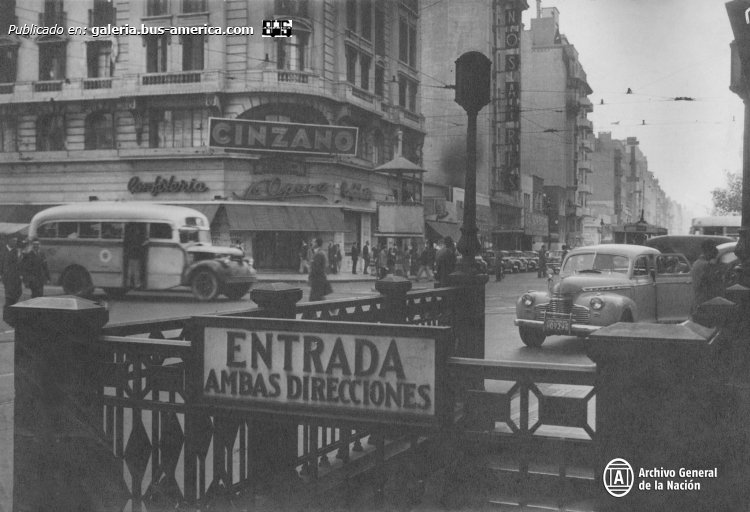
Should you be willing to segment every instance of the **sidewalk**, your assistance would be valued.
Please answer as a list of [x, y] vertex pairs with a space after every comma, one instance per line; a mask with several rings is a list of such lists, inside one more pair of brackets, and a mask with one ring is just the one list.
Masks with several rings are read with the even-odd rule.
[[[306, 283], [308, 279], [308, 274], [285, 270], [264, 270], [262, 269], [257, 271], [258, 282], [275, 282]], [[371, 274], [363, 274], [361, 273], [353, 274], [349, 271], [344, 271], [334, 274], [327, 274], [328, 280], [332, 282], [360, 282], [377, 281], [376, 275]]]

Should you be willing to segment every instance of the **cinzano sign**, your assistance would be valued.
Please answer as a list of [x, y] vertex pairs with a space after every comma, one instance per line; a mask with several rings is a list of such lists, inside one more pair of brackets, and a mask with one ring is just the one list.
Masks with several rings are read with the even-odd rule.
[[203, 403], [299, 415], [344, 417], [360, 421], [431, 425], [440, 422], [446, 413], [445, 389], [448, 328], [352, 323], [216, 317], [197, 317], [203, 336], [198, 341], [201, 362], [195, 384], [199, 386]]

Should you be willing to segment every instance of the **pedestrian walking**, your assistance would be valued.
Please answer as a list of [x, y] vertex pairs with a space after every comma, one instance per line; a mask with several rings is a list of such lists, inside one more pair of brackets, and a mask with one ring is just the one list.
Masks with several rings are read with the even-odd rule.
[[299, 269], [299, 273], [309, 273], [310, 269], [310, 261], [308, 257], [309, 247], [307, 243], [303, 239], [299, 254], [299, 258], [300, 262]]
[[2, 260], [0, 260], [0, 275], [4, 284], [5, 300], [4, 307], [7, 308], [17, 303], [22, 294], [22, 270], [21, 266], [23, 245], [21, 240], [15, 237], [8, 240], [3, 250]]
[[384, 243], [380, 249], [378, 255], [377, 261], [378, 275], [380, 279], [385, 278], [388, 273], [388, 268], [389, 252]]
[[360, 253], [359, 242], [355, 242], [352, 247], [351, 251], [352, 267], [352, 274], [357, 274], [357, 266]]
[[333, 242], [329, 242], [327, 249], [327, 260], [328, 268], [330, 273], [334, 274], [336, 273], [335, 252], [335, 248]]
[[723, 280], [720, 274], [721, 267], [716, 260], [718, 253], [714, 240], [705, 240], [701, 245], [702, 254], [696, 261], [691, 269], [691, 273], [693, 289], [693, 304], [692, 311], [694, 314], [699, 305], [715, 297], [723, 295]]
[[444, 241], [444, 247], [436, 254], [436, 273], [435, 277], [439, 285], [443, 286], [447, 285], [447, 277], [455, 270], [456, 260], [455, 247], [451, 237], [446, 237]]
[[411, 248], [409, 252], [409, 276], [416, 276], [418, 272], [420, 264], [419, 259], [420, 253], [416, 244], [417, 243], [412, 243]]
[[395, 270], [396, 260], [396, 248], [393, 246], [389, 246], [387, 254], [387, 273], [394, 274]]
[[310, 272], [308, 280], [310, 287], [309, 301], [319, 301], [324, 299], [326, 295], [332, 293], [332, 287], [326, 276], [326, 269], [329, 268], [325, 250], [323, 248], [323, 240], [318, 237], [315, 241], [315, 248], [310, 267]]
[[546, 246], [542, 245], [539, 252], [538, 265], [537, 274], [538, 272], [538, 278], [546, 277], [546, 264], [547, 260], [546, 255]]
[[366, 276], [368, 273], [368, 269], [370, 262], [370, 257], [371, 253], [370, 252], [369, 241], [366, 241], [362, 249], [362, 256], [364, 265], [364, 269], [363, 272]]
[[432, 266], [434, 262], [434, 253], [431, 249], [431, 242], [425, 245], [423, 250], [419, 256], [419, 267], [416, 276], [416, 281], [420, 281], [423, 274], [426, 274], [428, 280], [430, 281], [434, 280], [434, 278], [432, 270]]
[[335, 273], [339, 273], [341, 269], [342, 260], [343, 258], [340, 246], [339, 244], [335, 244], [334, 248], [335, 248], [334, 252], [335, 264]]
[[49, 270], [45, 255], [40, 249], [40, 244], [39, 240], [33, 240], [31, 250], [24, 254], [21, 264], [23, 280], [31, 292], [31, 297], [34, 298], [43, 296], [43, 291], [44, 285], [50, 281], [50, 277]]

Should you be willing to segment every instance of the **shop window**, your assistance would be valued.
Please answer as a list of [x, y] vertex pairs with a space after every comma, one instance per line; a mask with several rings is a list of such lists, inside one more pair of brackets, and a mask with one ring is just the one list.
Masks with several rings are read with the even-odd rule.
[[107, 78], [113, 76], [114, 61], [112, 57], [112, 45], [111, 41], [91, 41], [86, 43], [87, 73], [87, 78]]
[[207, 11], [206, 6], [206, 0], [182, 0], [182, 13], [196, 13], [203, 12]]
[[399, 20], [399, 60], [404, 63], [405, 63], [412, 67], [416, 67], [417, 38], [416, 23], [411, 17], [409, 18], [402, 16]]
[[9, 44], [0, 44], [0, 83], [11, 83], [16, 81], [17, 71], [17, 67], [18, 45], [13, 43]]
[[363, 90], [369, 90], [370, 84], [370, 69], [371, 59], [368, 55], [360, 54], [359, 58], [360, 66], [360, 85]]
[[150, 73], [165, 72], [167, 71], [167, 67], [168, 35], [150, 35], [145, 36], [146, 54], [147, 61], [146, 64], [146, 72]]
[[114, 118], [112, 114], [107, 112], [95, 112], [86, 117], [85, 124], [85, 138], [84, 145], [85, 149], [112, 149], [115, 147], [114, 142]]
[[361, 36], [365, 39], [369, 41], [372, 37], [372, 4], [371, 0], [361, 0], [360, 5]]
[[64, 117], [60, 114], [42, 116], [37, 119], [36, 128], [36, 151], [56, 151], [65, 149], [65, 126]]
[[308, 44], [310, 37], [309, 31], [299, 30], [295, 27], [294, 32], [294, 36], [290, 38], [280, 38], [276, 41], [277, 47], [277, 69], [297, 71], [304, 71], [307, 67], [307, 60]]
[[164, 15], [168, 14], [168, 0], [146, 0], [146, 6], [147, 16], [157, 16]]
[[149, 147], [163, 147], [170, 148], [199, 146], [204, 144], [204, 126], [206, 126], [207, 120], [204, 109], [188, 109], [158, 110], [154, 109], [149, 114]]
[[346, 53], [346, 81], [351, 84], [355, 84], [356, 82], [357, 51], [354, 48], [347, 46], [345, 51]]
[[65, 78], [66, 43], [63, 41], [56, 40], [54, 41], [40, 41], [38, 45], [39, 51], [39, 80], [44, 81], [61, 80]]
[[182, 68], [185, 71], [200, 70], [204, 69], [204, 35], [185, 35], [181, 37], [183, 57]]
[[356, 8], [357, 4], [356, 0], [346, 0], [346, 11], [347, 29], [355, 33], [357, 29], [357, 13]]
[[385, 67], [381, 64], [376, 64], [374, 74], [374, 91], [377, 96], [382, 98], [385, 94]]

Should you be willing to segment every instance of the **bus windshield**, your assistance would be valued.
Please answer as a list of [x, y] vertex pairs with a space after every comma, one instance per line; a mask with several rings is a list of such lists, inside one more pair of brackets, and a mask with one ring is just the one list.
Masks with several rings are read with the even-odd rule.
[[193, 243], [198, 243], [211, 244], [211, 240], [209, 231], [204, 229], [188, 228], [184, 227], [179, 229], [180, 239], [180, 243], [184, 244]]

